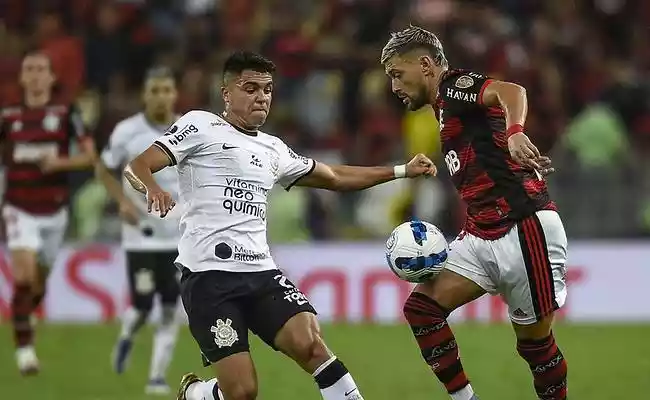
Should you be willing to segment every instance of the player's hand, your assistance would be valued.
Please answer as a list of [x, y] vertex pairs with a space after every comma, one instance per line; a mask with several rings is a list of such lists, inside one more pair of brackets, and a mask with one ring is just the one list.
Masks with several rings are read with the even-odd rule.
[[164, 218], [167, 214], [176, 204], [171, 195], [171, 194], [159, 188], [147, 190], [147, 198], [148, 212], [150, 213], [153, 211], [159, 213], [160, 217]]
[[537, 161], [541, 156], [538, 149], [532, 143], [527, 136], [522, 132], [511, 135], [508, 139], [508, 146], [510, 154], [513, 160], [519, 164], [536, 170], [541, 172], [542, 168]]
[[406, 177], [411, 178], [422, 176], [434, 176], [438, 173], [436, 167], [432, 161], [427, 157], [423, 154], [419, 153], [406, 165]]
[[537, 170], [542, 176], [546, 176], [555, 172], [555, 170], [552, 166], [552, 161], [549, 157], [545, 156], [541, 156], [535, 160], [539, 166], [541, 168]]
[[38, 163], [40, 170], [44, 173], [50, 173], [54, 172], [58, 170], [59, 161], [58, 157], [53, 155], [49, 155], [42, 158]]
[[127, 224], [135, 226], [139, 224], [139, 217], [137, 209], [131, 201], [125, 200], [120, 203], [119, 208], [119, 215]]

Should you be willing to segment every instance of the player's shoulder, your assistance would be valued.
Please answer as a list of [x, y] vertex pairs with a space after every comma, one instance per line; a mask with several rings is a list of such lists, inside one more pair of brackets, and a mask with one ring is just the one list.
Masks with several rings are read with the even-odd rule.
[[491, 79], [488, 75], [470, 70], [464, 69], [449, 69], [451, 70], [445, 71], [441, 79], [441, 87], [446, 87], [464, 90], [464, 89], [468, 89], [476, 85], [482, 85], [485, 81]]
[[223, 119], [223, 118], [216, 114], [208, 111], [202, 110], [191, 110], [182, 115], [178, 120], [177, 123], [181, 124], [185, 123], [194, 124], [198, 127], [208, 127], [210, 126], [215, 127], [221, 125], [226, 126], [227, 124]]
[[125, 138], [129, 137], [134, 133], [140, 131], [146, 123], [146, 121], [143, 113], [138, 113], [123, 119], [116, 124], [111, 135], [114, 138]]

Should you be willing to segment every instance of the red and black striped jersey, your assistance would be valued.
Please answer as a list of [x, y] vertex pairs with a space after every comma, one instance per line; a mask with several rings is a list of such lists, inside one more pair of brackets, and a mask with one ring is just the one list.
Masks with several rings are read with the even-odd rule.
[[451, 178], [461, 197], [467, 205], [467, 217], [464, 230], [483, 239], [492, 240], [502, 237], [519, 221], [543, 209], [555, 209], [555, 205], [550, 199], [545, 181], [534, 170], [520, 166], [510, 156], [508, 148], [504, 113], [500, 107], [487, 107], [482, 102], [483, 91], [491, 79], [478, 73], [461, 70], [450, 70], [443, 75], [434, 109], [439, 120], [443, 153]]
[[6, 170], [6, 187], [4, 197], [5, 202], [32, 214], [41, 215], [52, 214], [68, 203], [69, 195], [68, 174], [64, 172], [43, 173], [39, 167], [39, 162], [46, 157], [68, 156], [71, 140], [78, 140], [86, 135], [80, 115], [75, 107], [67, 104], [50, 104], [39, 108], [31, 108], [21, 105], [7, 107], [0, 109], [0, 142], [2, 146], [2, 157]]

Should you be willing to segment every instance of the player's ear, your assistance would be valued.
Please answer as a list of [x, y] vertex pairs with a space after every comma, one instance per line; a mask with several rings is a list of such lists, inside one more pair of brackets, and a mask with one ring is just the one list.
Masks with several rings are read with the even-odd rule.
[[225, 103], [229, 102], [230, 98], [230, 94], [228, 89], [226, 86], [222, 86], [221, 88], [221, 92], [224, 103]]
[[430, 56], [424, 55], [419, 58], [420, 66], [422, 73], [426, 76], [432, 75], [435, 71], [433, 69], [434, 65], [433, 61]]

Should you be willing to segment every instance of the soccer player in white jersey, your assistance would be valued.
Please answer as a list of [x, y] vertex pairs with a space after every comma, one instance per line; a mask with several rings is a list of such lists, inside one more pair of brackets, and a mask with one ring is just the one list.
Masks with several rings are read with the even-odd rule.
[[[170, 391], [165, 379], [166, 370], [171, 360], [182, 315], [177, 305], [179, 296], [178, 271], [174, 264], [177, 254], [177, 245], [180, 237], [179, 224], [181, 207], [176, 208], [164, 219], [147, 213], [146, 198], [127, 184], [124, 190], [109, 170], [122, 168], [164, 134], [165, 130], [178, 118], [174, 111], [177, 94], [174, 77], [168, 68], [155, 68], [148, 72], [144, 85], [144, 111], [130, 117], [117, 124], [96, 166], [97, 177], [104, 184], [112, 198], [118, 203], [123, 221], [122, 234], [122, 244], [126, 252], [128, 279], [132, 305], [124, 315], [120, 334], [113, 352], [114, 371], [121, 374], [125, 369], [127, 360], [131, 350], [134, 335], [147, 320], [153, 307], [154, 298], [157, 293], [162, 307], [161, 317], [154, 337], [149, 379], [146, 392], [152, 394], [165, 394]], [[156, 183], [169, 192], [178, 195], [178, 174], [176, 168], [167, 168], [155, 174]]]
[[157, 184], [151, 173], [176, 164], [180, 179], [180, 201], [187, 206], [181, 219], [181, 236], [177, 265], [182, 270], [181, 295], [189, 320], [190, 330], [199, 346], [206, 366], [212, 364], [216, 379], [201, 381], [194, 373], [183, 376], [177, 400], [255, 400], [258, 391], [256, 373], [249, 351], [248, 330], [257, 335], [270, 346], [290, 357], [304, 370], [313, 376], [324, 400], [359, 400], [363, 398], [347, 368], [326, 346], [321, 335], [314, 309], [304, 295], [278, 268], [270, 254], [266, 238], [266, 220], [267, 194], [277, 182], [287, 189], [297, 185], [340, 191], [363, 189], [398, 178], [435, 174], [435, 168], [428, 158], [420, 154], [404, 166], [389, 167], [330, 166], [296, 154], [282, 140], [257, 129], [266, 121], [272, 99], [274, 63], [259, 55], [248, 52], [237, 52], [230, 56], [224, 66], [222, 93], [226, 111], [220, 116], [204, 111], [191, 111], [180, 118], [167, 133], [129, 164], [134, 174], [146, 188], [149, 206], [163, 217], [174, 207], [173, 195]]

